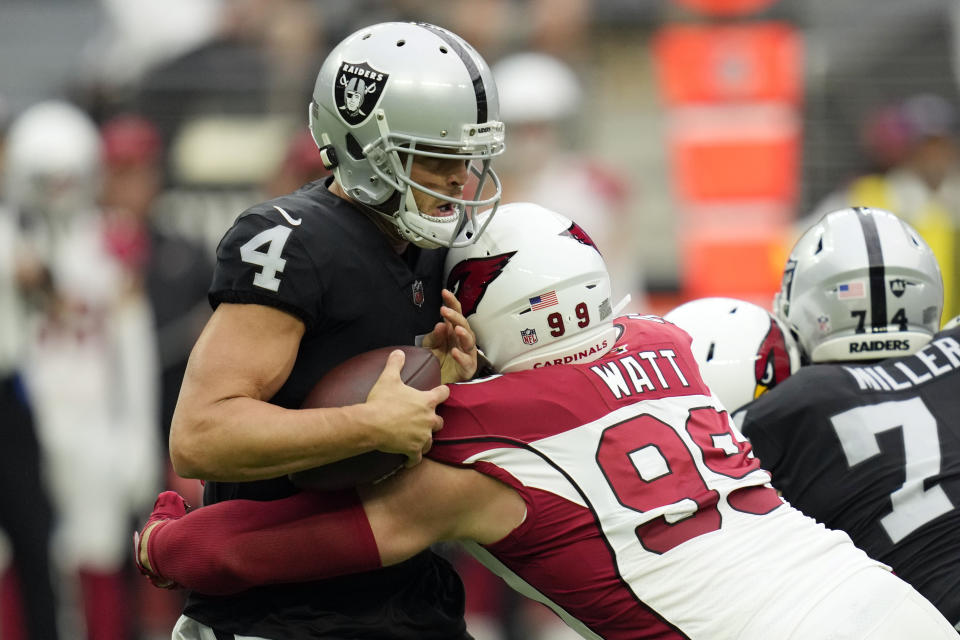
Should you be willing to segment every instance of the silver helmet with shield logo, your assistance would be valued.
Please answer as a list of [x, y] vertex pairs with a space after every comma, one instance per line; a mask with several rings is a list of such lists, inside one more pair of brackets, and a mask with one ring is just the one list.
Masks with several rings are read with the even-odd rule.
[[943, 286], [940, 270], [931, 248], [910, 225], [888, 211], [863, 207], [852, 207], [828, 213], [802, 235], [794, 246], [784, 271], [781, 287], [774, 300], [774, 312], [795, 334], [805, 357], [812, 362], [876, 359], [914, 353], [925, 345], [939, 328], [943, 299]]
[[[424, 23], [390, 22], [369, 26], [350, 35], [331, 52], [320, 69], [309, 108], [310, 128], [324, 160], [350, 198], [386, 217], [404, 239], [423, 247], [455, 246], [457, 242], [473, 243], [482, 231], [476, 224], [481, 207], [495, 210], [500, 198], [500, 184], [490, 160], [504, 150], [504, 126], [499, 120], [499, 97], [488, 63], [464, 40], [446, 29]], [[446, 193], [411, 179], [412, 163], [417, 157], [467, 162], [470, 179], [464, 193]], [[435, 211], [420, 212], [414, 199], [416, 189], [444, 203]], [[457, 237], [466, 224], [473, 225], [471, 233]]]

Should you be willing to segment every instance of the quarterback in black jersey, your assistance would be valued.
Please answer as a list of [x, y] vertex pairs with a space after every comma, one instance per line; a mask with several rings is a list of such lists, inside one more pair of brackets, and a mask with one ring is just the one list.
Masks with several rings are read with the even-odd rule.
[[960, 399], [960, 328], [938, 332], [943, 298], [942, 279], [931, 250], [910, 226], [886, 211], [854, 207], [829, 214], [800, 237], [789, 259], [774, 310], [797, 338], [806, 366], [738, 412], [736, 418], [764, 468], [772, 472], [774, 485], [792, 505], [831, 528], [843, 530], [869, 555], [891, 566], [900, 577], [910, 583], [960, 629]]
[[[499, 122], [497, 92], [488, 66], [470, 45], [449, 31], [423, 23], [382, 23], [355, 32], [336, 47], [320, 67], [310, 108], [310, 129], [325, 164], [335, 175], [244, 211], [220, 242], [209, 299], [215, 310], [192, 353], [171, 428], [170, 455], [179, 475], [205, 479], [204, 504], [234, 499], [274, 500], [297, 492], [286, 475], [374, 449], [405, 454], [412, 465], [418, 463], [442, 423], [434, 408], [450, 394], [445, 384], [426, 392], [404, 386], [399, 376], [403, 352], [394, 352], [366, 403], [343, 408], [298, 410], [308, 391], [325, 372], [352, 356], [377, 347], [421, 342], [440, 358], [443, 383], [469, 379], [477, 369], [476, 340], [453, 294], [441, 288], [446, 247], [457, 246], [460, 230], [473, 241], [484, 231], [474, 225], [479, 208], [496, 209], [501, 189], [489, 161], [503, 150], [503, 125]], [[323, 582], [258, 588], [224, 599], [191, 594], [173, 635], [180, 640], [241, 637], [274, 640], [369, 638], [376, 639], [466, 639], [462, 582], [447, 562], [429, 551], [395, 567]]]

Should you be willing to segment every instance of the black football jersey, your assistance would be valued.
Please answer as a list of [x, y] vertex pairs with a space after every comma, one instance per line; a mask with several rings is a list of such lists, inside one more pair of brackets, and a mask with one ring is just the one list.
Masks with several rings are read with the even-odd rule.
[[745, 408], [737, 418], [762, 465], [772, 473], [773, 483], [791, 504], [831, 528], [845, 530], [859, 548], [888, 565], [938, 607], [953, 624], [960, 622], [960, 328], [942, 332], [917, 354], [873, 363], [808, 365]]
[[[321, 180], [293, 193], [252, 207], [238, 218], [217, 247], [217, 263], [209, 297], [212, 307], [224, 303], [254, 303], [275, 307], [301, 318], [306, 328], [292, 372], [271, 402], [289, 408], [298, 408], [313, 385], [332, 367], [363, 351], [398, 344], [414, 344], [417, 337], [429, 333], [440, 318], [444, 250], [422, 250], [412, 245], [400, 255], [364, 212], [330, 192]], [[282, 640], [352, 638], [388, 639], [465, 638], [463, 586], [450, 564], [429, 550], [402, 564], [369, 573], [303, 584], [260, 587], [228, 598], [189, 594], [185, 614], [222, 632]], [[236, 498], [268, 500], [289, 496], [297, 490], [285, 477], [246, 483], [206, 482], [204, 496], [205, 504]]]

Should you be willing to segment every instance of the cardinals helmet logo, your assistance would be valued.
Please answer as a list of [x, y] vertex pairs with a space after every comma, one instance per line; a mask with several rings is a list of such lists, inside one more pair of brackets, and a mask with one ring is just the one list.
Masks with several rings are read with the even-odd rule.
[[507, 253], [494, 256], [464, 260], [455, 265], [448, 275], [446, 288], [453, 292], [461, 303], [463, 316], [469, 316], [474, 314], [488, 287], [501, 273], [516, 251]]
[[755, 375], [757, 383], [754, 397], [757, 397], [790, 376], [790, 360], [786, 344], [786, 339], [777, 323], [771, 320], [770, 327], [759, 348], [755, 365]]
[[568, 234], [582, 244], [592, 247], [600, 253], [598, 248], [594, 242], [590, 237], [580, 226], [573, 222], [566, 232]]

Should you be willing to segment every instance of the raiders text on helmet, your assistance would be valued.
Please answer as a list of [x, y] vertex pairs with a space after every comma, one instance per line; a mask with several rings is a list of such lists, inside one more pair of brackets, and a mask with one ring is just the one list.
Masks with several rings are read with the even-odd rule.
[[[504, 126], [499, 120], [498, 94], [491, 71], [479, 54], [458, 35], [427, 23], [383, 23], [364, 28], [347, 37], [328, 56], [318, 74], [309, 111], [311, 131], [328, 167], [332, 168], [340, 185], [352, 199], [386, 217], [405, 239], [423, 247], [452, 246], [455, 242], [472, 243], [483, 230], [474, 223], [480, 208], [496, 209], [500, 196], [500, 182], [489, 163], [504, 150]], [[415, 156], [467, 161], [473, 184], [467, 186], [476, 196], [443, 194], [413, 181], [409, 175]], [[452, 204], [451, 215], [428, 215], [419, 211], [412, 195], [415, 189]], [[473, 233], [457, 236], [469, 221]], [[486, 185], [493, 195], [483, 196]]]
[[615, 344], [617, 329], [612, 325], [611, 286], [605, 263], [586, 232], [566, 217], [532, 203], [512, 203], [501, 207], [485, 232], [474, 244], [449, 251], [445, 267], [447, 287], [455, 292], [476, 335], [478, 344], [495, 368], [504, 372], [562, 364], [589, 362], [603, 356]]
[[914, 353], [925, 345], [939, 328], [943, 299], [943, 287], [939, 267], [931, 249], [911, 226], [889, 211], [854, 206], [827, 214], [798, 240], [790, 255], [774, 305], [777, 316], [796, 334], [801, 350], [811, 362], [877, 359]]

